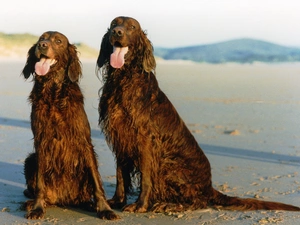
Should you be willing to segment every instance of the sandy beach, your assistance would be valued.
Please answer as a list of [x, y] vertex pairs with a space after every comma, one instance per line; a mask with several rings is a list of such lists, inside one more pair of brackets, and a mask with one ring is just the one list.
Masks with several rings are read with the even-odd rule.
[[[168, 96], [210, 160], [212, 171], [213, 187], [231, 196], [250, 197], [271, 201], [277, 201], [300, 206], [300, 78], [300, 63], [288, 64], [223, 64], [217, 65], [158, 61], [157, 78], [161, 88]], [[104, 221], [97, 218], [96, 214], [69, 207], [56, 207], [48, 208], [44, 219], [31, 221], [24, 218], [25, 212], [19, 209], [21, 203], [27, 200], [23, 194], [25, 183], [23, 172], [23, 161], [33, 149], [32, 133], [30, 127], [30, 106], [27, 99], [32, 87], [30, 79], [26, 81], [20, 75], [26, 59], [0, 61], [0, 167], [0, 224], [81, 224], [131, 224], [204, 224], [279, 224], [292, 225], [300, 223], [300, 213], [277, 211], [254, 211], [250, 212], [228, 211], [219, 211], [211, 209], [165, 214], [132, 214], [115, 211], [123, 218], [118, 221]], [[98, 126], [98, 91], [102, 84], [95, 74], [95, 61], [82, 61], [83, 77], [80, 83], [85, 97], [85, 106], [92, 130], [92, 136], [99, 162], [99, 171], [102, 177], [107, 198], [111, 198], [115, 189], [115, 164], [113, 156], [106, 144]], [[133, 196], [130, 200], [134, 201], [137, 196]]]

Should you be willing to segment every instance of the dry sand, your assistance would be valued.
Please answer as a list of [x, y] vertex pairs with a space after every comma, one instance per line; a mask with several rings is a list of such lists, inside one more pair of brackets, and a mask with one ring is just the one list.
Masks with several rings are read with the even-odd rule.
[[[263, 64], [245, 65], [230, 64], [220, 65], [199, 64], [176, 62], [158, 62], [157, 75], [161, 87], [171, 100], [195, 136], [211, 162], [214, 187], [229, 195], [235, 195], [283, 202], [300, 206], [300, 181], [299, 177], [300, 157], [300, 64], [267, 65]], [[123, 218], [119, 221], [113, 222], [100, 220], [92, 213], [68, 207], [64, 208], [57, 207], [47, 208], [45, 219], [33, 221], [24, 220], [24, 211], [19, 210], [20, 204], [26, 200], [22, 193], [24, 189], [23, 162], [28, 153], [32, 151], [32, 135], [29, 122], [30, 108], [27, 98], [33, 84], [29, 81], [24, 81], [20, 74], [25, 61], [0, 61], [0, 102], [1, 106], [0, 119], [0, 224], [167, 224], [300, 224], [300, 213], [268, 211], [241, 212], [219, 211], [211, 209], [165, 215], [148, 213], [144, 214], [130, 214], [116, 211]], [[100, 171], [108, 198], [113, 196], [115, 185], [115, 165], [113, 157], [104, 140], [97, 125], [98, 117], [97, 107], [98, 103], [98, 90], [101, 85], [95, 74], [95, 62], [82, 62], [84, 75], [81, 84], [86, 100], [85, 105], [92, 129], [92, 136], [96, 151], [99, 156]], [[132, 196], [132, 202], [137, 196]]]

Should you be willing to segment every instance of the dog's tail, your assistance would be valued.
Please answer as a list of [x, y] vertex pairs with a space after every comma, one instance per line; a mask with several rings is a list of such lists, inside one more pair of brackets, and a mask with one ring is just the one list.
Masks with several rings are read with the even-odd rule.
[[275, 210], [296, 211], [300, 211], [299, 207], [282, 203], [276, 202], [263, 201], [255, 199], [247, 198], [244, 199], [236, 197], [232, 197], [225, 195], [221, 193], [216, 190], [213, 190], [213, 194], [212, 203], [215, 207], [228, 210], [238, 210], [242, 211], [259, 210]]

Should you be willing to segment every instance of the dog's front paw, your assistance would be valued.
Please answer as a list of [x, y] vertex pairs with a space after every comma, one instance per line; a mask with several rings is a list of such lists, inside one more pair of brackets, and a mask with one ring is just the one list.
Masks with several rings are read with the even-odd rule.
[[147, 208], [138, 204], [139, 203], [135, 203], [127, 205], [122, 209], [122, 210], [126, 212], [135, 213], [133, 212], [139, 213], [143, 213], [147, 212]]
[[113, 220], [121, 219], [120, 218], [120, 217], [112, 211], [110, 210], [105, 210], [101, 211], [98, 211], [97, 214], [100, 219]]
[[184, 211], [184, 209], [183, 205], [174, 203], [156, 203], [151, 209], [150, 211], [157, 213], [161, 213], [174, 212], [180, 212]]
[[31, 210], [25, 215], [25, 218], [30, 219], [42, 219], [44, 217], [45, 211], [44, 212], [43, 208], [38, 207], [38, 208]]

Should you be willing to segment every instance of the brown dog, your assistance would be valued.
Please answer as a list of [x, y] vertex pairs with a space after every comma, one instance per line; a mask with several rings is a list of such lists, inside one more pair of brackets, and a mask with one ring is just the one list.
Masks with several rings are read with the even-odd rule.
[[81, 75], [81, 66], [77, 54], [76, 47], [70, 44], [68, 40], [63, 34], [56, 32], [45, 32], [39, 39], [37, 43], [30, 48], [26, 64], [23, 70], [23, 74], [26, 79], [32, 74], [34, 77], [34, 85], [29, 98], [32, 105], [31, 118], [31, 126], [34, 138], [34, 143], [35, 153], [30, 154], [25, 161], [25, 169], [24, 167], [27, 189], [23, 192], [26, 196], [35, 198], [24, 203], [28, 211], [26, 217], [29, 219], [36, 219], [44, 217], [46, 205], [58, 205], [91, 206], [96, 209], [99, 217], [105, 219], [117, 219], [118, 217], [111, 209], [106, 200], [100, 177], [96, 158], [91, 139], [91, 133], [89, 123], [84, 108], [83, 96], [78, 84], [78, 80]]
[[[191, 210], [206, 208], [208, 206], [220, 206], [226, 209], [239, 210], [255, 210], [259, 209], [274, 210], [283, 210], [300, 211], [299, 207], [273, 202], [266, 202], [253, 199], [244, 199], [227, 196], [219, 192], [212, 187], [210, 163], [195, 139], [167, 97], [160, 89], [154, 74], [155, 66], [155, 61], [152, 50], [152, 45], [136, 20], [128, 17], [117, 17], [111, 23], [110, 27], [103, 38], [97, 63], [102, 72], [104, 83], [99, 105], [99, 122], [103, 132], [106, 136], [107, 141], [116, 156], [117, 164], [117, 185], [115, 195], [109, 202], [112, 207], [124, 207], [124, 211], [135, 212], [144, 212], [148, 211], [161, 212]], [[132, 185], [132, 179], [136, 173], [140, 173], [140, 195], [135, 203], [127, 205], [126, 196]]]

